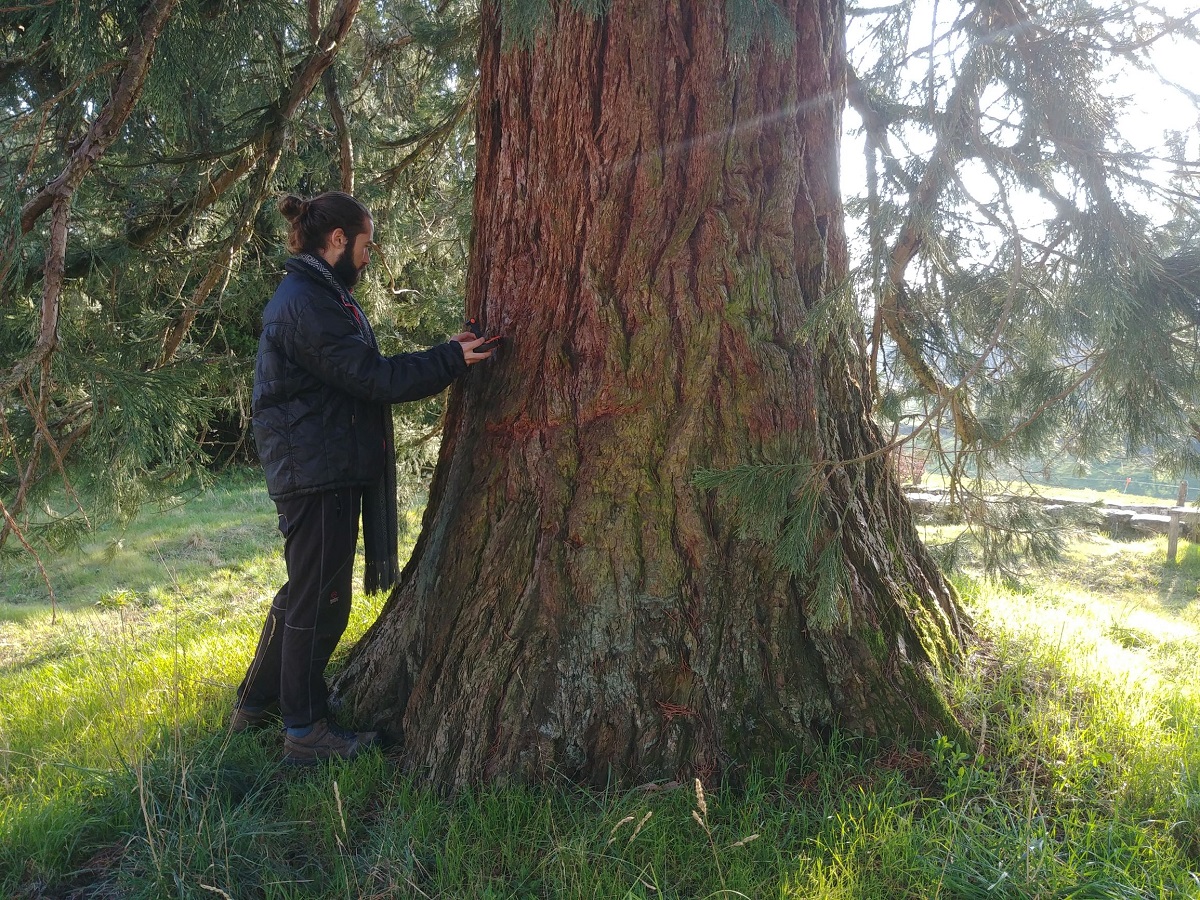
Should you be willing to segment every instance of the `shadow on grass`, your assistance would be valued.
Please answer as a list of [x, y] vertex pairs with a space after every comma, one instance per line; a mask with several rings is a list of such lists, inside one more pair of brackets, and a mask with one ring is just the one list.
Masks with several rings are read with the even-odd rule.
[[1176, 611], [1186, 609], [1196, 604], [1200, 597], [1200, 543], [1184, 542], [1174, 564], [1163, 561], [1161, 581], [1157, 593], [1160, 604], [1164, 607]]
[[40, 551], [45, 577], [29, 553], [8, 553], [0, 558], [0, 622], [24, 622], [51, 611], [51, 597], [45, 581], [49, 579], [60, 612], [96, 606], [107, 609], [153, 605], [168, 597], [182, 593], [187, 582], [207, 577], [224, 568], [235, 572], [281, 550], [274, 507], [257, 472], [246, 471], [225, 479], [217, 488], [175, 504], [157, 504], [145, 507], [132, 521], [101, 525], [78, 546], [57, 551]]

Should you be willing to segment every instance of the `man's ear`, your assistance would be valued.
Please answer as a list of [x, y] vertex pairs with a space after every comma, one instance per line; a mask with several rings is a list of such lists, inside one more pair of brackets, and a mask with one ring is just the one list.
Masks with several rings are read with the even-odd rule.
[[328, 240], [331, 248], [339, 248], [344, 247], [347, 242], [346, 234], [344, 230], [339, 227], [330, 232]]

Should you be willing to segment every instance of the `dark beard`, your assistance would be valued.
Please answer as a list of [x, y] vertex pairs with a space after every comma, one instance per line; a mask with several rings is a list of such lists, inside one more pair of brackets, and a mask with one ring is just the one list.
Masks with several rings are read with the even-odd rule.
[[348, 289], [352, 289], [359, 281], [361, 270], [355, 265], [352, 258], [353, 245], [349, 244], [344, 248], [342, 253], [332, 267], [332, 271], [339, 281]]

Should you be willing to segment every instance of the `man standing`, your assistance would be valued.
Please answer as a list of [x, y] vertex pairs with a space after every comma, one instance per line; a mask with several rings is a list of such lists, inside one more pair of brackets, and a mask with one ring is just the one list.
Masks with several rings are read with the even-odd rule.
[[253, 429], [270, 496], [277, 505], [288, 579], [273, 600], [253, 660], [241, 685], [230, 726], [235, 732], [267, 724], [277, 703], [285, 729], [284, 762], [304, 764], [327, 758], [351, 758], [376, 741], [375, 732], [356, 733], [337, 726], [329, 715], [324, 670], [348, 622], [352, 571], [360, 512], [363, 508], [369, 584], [385, 588], [394, 580], [396, 564], [394, 453], [390, 404], [421, 399], [441, 391], [470, 366], [491, 356], [477, 349], [484, 341], [467, 332], [425, 352], [381, 356], [369, 322], [351, 292], [368, 262], [374, 224], [367, 208], [348, 194], [330, 191], [308, 199], [288, 195], [278, 205], [289, 224], [287, 273], [264, 311], [254, 379]]

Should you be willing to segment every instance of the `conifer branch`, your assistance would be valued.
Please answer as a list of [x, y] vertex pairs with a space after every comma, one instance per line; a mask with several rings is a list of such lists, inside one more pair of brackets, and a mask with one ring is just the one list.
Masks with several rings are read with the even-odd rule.
[[79, 77], [36, 106], [13, 116], [6, 124], [13, 132], [23, 127], [27, 121], [40, 114], [43, 120], [48, 116], [50, 110], [85, 84], [121, 67], [121, 60], [112, 60], [98, 66], [93, 70]]
[[[0, 62], [0, 83], [6, 80], [13, 74], [31, 63], [44, 53], [52, 48], [52, 41], [47, 37], [31, 51], [23, 55], [11, 56]], [[6, 11], [0, 8], [0, 14]]]
[[404, 170], [423, 157], [425, 153], [445, 140], [473, 107], [477, 88], [474, 85], [463, 99], [442, 121], [426, 132], [394, 142], [383, 142], [381, 146], [399, 148], [416, 142], [416, 145], [397, 165], [384, 170], [375, 178], [376, 182], [393, 186]]
[[356, 16], [361, 0], [338, 0], [325, 27], [315, 38], [313, 51], [294, 67], [285, 90], [261, 115], [256, 129], [241, 146], [230, 166], [189, 200], [177, 205], [170, 211], [151, 218], [148, 223], [130, 232], [126, 238], [133, 247], [145, 247], [162, 234], [173, 230], [212, 205], [233, 185], [241, 180], [261, 159], [277, 136], [286, 129], [325, 71], [332, 63]]
[[[317, 50], [294, 70], [297, 75], [277, 105], [278, 117], [260, 136], [254, 145], [262, 149], [251, 158], [259, 163], [260, 176], [256, 187], [238, 214], [233, 232], [225, 242], [219, 254], [183, 309], [165, 330], [156, 369], [172, 361], [205, 302], [220, 281], [228, 279], [233, 261], [251, 236], [255, 218], [267, 195], [273, 176], [283, 152], [286, 128], [302, 101], [311, 93], [318, 79], [333, 76], [332, 64], [338, 46], [351, 25], [360, 0], [340, 0], [324, 30], [318, 31], [319, 1], [310, 0], [308, 7], [308, 22]], [[340, 116], [345, 140], [339, 140], [342, 147], [342, 187], [347, 190], [353, 190], [353, 160], [344, 115], [338, 102], [335, 122]], [[332, 89], [336, 101], [336, 85]], [[327, 95], [331, 88], [326, 82]]]
[[[1127, 242], [1132, 239], [1109, 184], [1102, 142], [1083, 140], [1070, 126], [1066, 126], [1050, 111], [1037, 108], [1039, 124], [1053, 141], [1067, 163], [1073, 168], [1117, 236]], [[1034, 41], [1044, 39], [1044, 29], [1033, 22], [1029, 9], [1021, 0], [1004, 0], [992, 6], [992, 12], [1012, 36], [1016, 48], [1023, 61], [1029, 76], [1033, 78], [1046, 77], [1039, 59], [1039, 49]]]
[[[44, 381], [49, 378], [48, 360], [56, 348], [61, 294], [65, 278], [65, 265], [71, 202], [75, 191], [97, 161], [113, 143], [137, 102], [145, 82], [157, 40], [178, 0], [154, 0], [131, 41], [127, 60], [113, 92], [61, 173], [22, 207], [20, 218], [20, 233], [29, 233], [45, 210], [53, 210], [44, 272], [39, 331], [34, 348], [0, 380], [0, 396], [5, 396], [27, 381], [39, 367], [43, 368]], [[31, 471], [23, 481], [18, 503], [18, 510]], [[0, 546], [8, 532], [7, 523], [0, 535]]]
[[916, 186], [913, 180], [898, 163], [891, 146], [888, 130], [888, 117], [871, 96], [868, 89], [851, 65], [846, 65], [847, 102], [862, 120], [864, 129], [873, 141], [880, 149], [886, 171], [889, 177], [909, 191], [914, 190]]
[[353, 194], [355, 185], [354, 158], [354, 149], [345, 109], [341, 101], [338, 90], [335, 70], [332, 66], [323, 73], [322, 81], [330, 113], [338, 140], [339, 154], [340, 190]]
[[[190, 198], [150, 215], [142, 225], [129, 229], [124, 239], [97, 250], [85, 250], [73, 256], [66, 269], [67, 277], [79, 277], [91, 268], [128, 248], [144, 249], [164, 234], [174, 231], [217, 202], [221, 197], [259, 164], [273, 143], [284, 134], [300, 106], [332, 63], [356, 16], [361, 0], [339, 0], [326, 25], [316, 37], [313, 51], [293, 68], [291, 77], [282, 93], [261, 115], [253, 132], [235, 147], [221, 154], [221, 170], [212, 172], [208, 181]], [[44, 267], [30, 269], [25, 279], [25, 287], [29, 288], [44, 276]]]
[[141, 94], [153, 55], [156, 42], [178, 0], [152, 0], [139, 28], [132, 37], [125, 64], [114, 91], [62, 172], [23, 206], [20, 219], [21, 233], [30, 233], [39, 217], [53, 206], [56, 199], [69, 199], [92, 167], [115, 140]]
[[998, 447], [1011, 441], [1023, 431], [1035, 422], [1052, 406], [1070, 396], [1097, 373], [1107, 360], [1108, 354], [1100, 351], [1094, 358], [1066, 387], [1055, 394], [1045, 399], [1034, 409], [1032, 413], [1002, 436], [996, 440], [995, 445]]
[[[332, 65], [323, 73], [321, 78], [339, 146], [340, 189], [347, 193], [354, 193], [354, 164], [353, 145], [347, 122], [345, 110], [341, 102], [337, 87], [336, 71]], [[319, 41], [319, 0], [308, 0], [308, 24], [310, 36], [315, 42]]]
[[903, 300], [906, 293], [905, 272], [926, 240], [939, 201], [953, 174], [954, 166], [960, 158], [966, 138], [974, 129], [978, 114], [978, 96], [981, 76], [977, 56], [974, 52], [966, 64], [950, 98], [936, 144], [910, 202], [907, 218], [892, 247], [879, 301], [882, 320], [902, 356], [920, 385], [927, 393], [946, 402], [950, 408], [958, 435], [966, 445], [977, 445], [983, 438], [982, 430], [959, 389], [950, 389], [925, 359], [905, 319]]
[[161, 354], [154, 368], [161, 368], [172, 361], [204, 304], [219, 282], [227, 282], [235, 259], [252, 235], [256, 216], [266, 198], [284, 146], [283, 133], [278, 132], [271, 148], [261, 164], [257, 185], [236, 215], [233, 232], [225, 241], [201, 282], [193, 292], [190, 300], [164, 331]]

